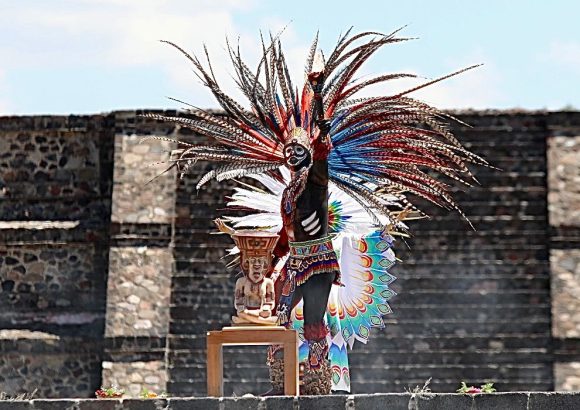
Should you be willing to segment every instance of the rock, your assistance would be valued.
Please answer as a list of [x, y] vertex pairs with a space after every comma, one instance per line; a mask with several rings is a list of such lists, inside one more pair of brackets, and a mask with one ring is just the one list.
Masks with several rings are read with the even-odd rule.
[[150, 376], [146, 376], [144, 380], [146, 384], [155, 385], [159, 383], [160, 379], [158, 376], [152, 375], [148, 375]]
[[144, 319], [148, 319], [152, 320], [157, 318], [157, 312], [152, 310], [142, 310], [144, 311], [140, 311], [139, 314], [140, 318]]
[[150, 329], [152, 328], [152, 324], [150, 320], [137, 320], [134, 325], [133, 327], [136, 329]]
[[141, 298], [135, 295], [130, 295], [127, 299], [128, 302], [134, 305], [138, 305], [141, 300]]
[[142, 157], [133, 153], [128, 153], [123, 156], [123, 158], [124, 162], [129, 165], [135, 164], [141, 162], [142, 158]]
[[146, 143], [140, 143], [132, 147], [132, 149], [133, 153], [138, 154], [145, 154], [149, 152], [150, 150], [150, 145], [149, 145]]

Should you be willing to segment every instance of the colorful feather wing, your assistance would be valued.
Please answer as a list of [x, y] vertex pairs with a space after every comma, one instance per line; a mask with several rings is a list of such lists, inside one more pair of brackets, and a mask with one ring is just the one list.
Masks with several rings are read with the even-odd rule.
[[395, 264], [396, 259], [392, 247], [392, 238], [385, 236], [379, 231], [360, 237], [345, 236], [342, 240], [340, 262], [343, 286], [332, 291], [337, 293], [336, 300], [337, 306], [329, 306], [329, 311], [335, 313], [340, 322], [342, 337], [351, 348], [355, 341], [367, 342], [372, 328], [384, 328], [383, 316], [391, 312], [388, 302], [396, 293], [388, 287], [396, 278], [387, 271]]

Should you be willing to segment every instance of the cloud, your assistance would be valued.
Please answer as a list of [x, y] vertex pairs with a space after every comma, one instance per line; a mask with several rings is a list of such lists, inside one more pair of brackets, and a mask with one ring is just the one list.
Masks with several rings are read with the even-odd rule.
[[[164, 1], [154, 0], [106, 0], [97, 2], [84, 0], [78, 1], [61, 0], [52, 2], [38, 2], [34, 8], [15, 1], [0, 14], [0, 35], [12, 41], [0, 43], [0, 52], [5, 62], [4, 67], [8, 70], [73, 67], [78, 69], [100, 67], [110, 72], [117, 68], [141, 70], [162, 70], [179, 94], [200, 96], [202, 105], [207, 91], [202, 91], [185, 58], [179, 52], [158, 41], [169, 40], [188, 50], [193, 50], [203, 55], [201, 44], [206, 44], [212, 55], [212, 62], [218, 78], [228, 79], [231, 74], [229, 59], [224, 49], [226, 35], [236, 43], [239, 34], [242, 45], [249, 37], [257, 40], [244, 49], [250, 50], [250, 57], [256, 58], [258, 50], [258, 32], [246, 33], [234, 21], [235, 12], [252, 10], [258, 4], [256, 0], [235, 1], [187, 0]], [[225, 86], [229, 91], [236, 87], [232, 84]]]
[[439, 108], [448, 109], [484, 109], [490, 107], [497, 107], [502, 105], [505, 98], [501, 90], [501, 76], [495, 65], [491, 62], [487, 62], [486, 64], [466, 72], [462, 73], [457, 76], [432, 85], [416, 92], [414, 96]]
[[[205, 59], [202, 44], [207, 45], [218, 82], [226, 92], [236, 99], [245, 100], [232, 79], [233, 69], [225, 48], [226, 35], [234, 47], [239, 43], [244, 59], [253, 70], [262, 54], [258, 30], [263, 29], [266, 38], [270, 29], [274, 34], [285, 27], [282, 39], [285, 55], [296, 86], [302, 83], [303, 66], [311, 40], [301, 41], [292, 23], [282, 17], [270, 16], [260, 22], [260, 27], [244, 27], [237, 15], [258, 10], [263, 0], [225, 0], [217, 2], [210, 0], [100, 0], [56, 0], [49, 2], [30, 0], [30, 2], [10, 2], [0, 15], [0, 35], [12, 41], [0, 43], [0, 54], [3, 58], [3, 69], [12, 76], [22, 69], [38, 70], [49, 69], [102, 70], [107, 73], [122, 72], [150, 72], [142, 78], [159, 78], [164, 94], [204, 107], [215, 107], [216, 103], [210, 92], [202, 86], [192, 71], [191, 63], [178, 51], [158, 41], [162, 39], [171, 41]], [[482, 108], [488, 106], [498, 106], [502, 98], [500, 84], [501, 78], [494, 64], [476, 52], [463, 62], [449, 63], [450, 71], [480, 61], [486, 62], [485, 66], [417, 92], [414, 96], [443, 108]], [[386, 90], [401, 91], [418, 83], [401, 81], [386, 86]], [[374, 93], [385, 94], [385, 86]], [[122, 87], [122, 83], [116, 83], [110, 87]], [[120, 88], [116, 92], [131, 92]], [[71, 84], [61, 84], [63, 89]]]
[[2, 45], [2, 51], [17, 58], [7, 61], [11, 66], [38, 64], [60, 65], [72, 62], [90, 64], [137, 65], [156, 63], [160, 58], [160, 46], [157, 40], [166, 39], [182, 44], [201, 43], [212, 45], [219, 41], [220, 46], [228, 31], [237, 32], [232, 15], [238, 8], [233, 1], [211, 3], [205, 0], [183, 0], [167, 2], [149, 0], [135, 1], [123, 1], [109, 0], [104, 2], [91, 2], [83, 1], [75, 3], [60, 1], [28, 9], [23, 6], [12, 6], [0, 19], [8, 32], [12, 27], [13, 40]]
[[[178, 89], [180, 95], [191, 95], [195, 100], [195, 105], [216, 106], [215, 100], [208, 90], [203, 88], [197, 78], [190, 69], [190, 64], [177, 50], [164, 48], [163, 53], [168, 59], [163, 63], [169, 76]], [[269, 43], [269, 30], [275, 36], [283, 29], [281, 39], [286, 60], [294, 82], [294, 86], [299, 86], [303, 80], [301, 76], [304, 62], [308, 52], [308, 47], [297, 40], [297, 36], [291, 26], [287, 26], [287, 22], [272, 18], [260, 26], [267, 47]], [[226, 40], [224, 32], [213, 36], [210, 41], [206, 43], [210, 56], [212, 66], [219, 84], [226, 93], [244, 104], [246, 100], [234, 81], [235, 73], [229, 56], [226, 51]], [[228, 40], [234, 51], [239, 47], [243, 59], [254, 73], [262, 56], [262, 45], [257, 27], [254, 33], [240, 30], [236, 33], [231, 29]], [[208, 66], [199, 40], [192, 41], [186, 40], [180, 42], [176, 40], [176, 43], [187, 48], [189, 46], [194, 47], [203, 64]], [[234, 23], [230, 20], [227, 27], [234, 27]]]
[[[226, 93], [243, 104], [246, 100], [232, 78], [235, 74], [230, 58], [226, 51], [226, 34], [230, 44], [234, 50], [239, 46], [242, 57], [251, 70], [255, 70], [262, 56], [262, 47], [260, 37], [259, 28], [262, 32], [266, 46], [269, 42], [269, 31], [274, 36], [281, 33], [281, 39], [286, 60], [294, 82], [294, 86], [300, 86], [302, 82], [303, 65], [308, 53], [308, 45], [300, 43], [291, 23], [274, 17], [264, 21], [252, 32], [245, 31], [235, 26], [231, 15], [223, 14], [221, 18], [223, 23], [218, 27], [230, 27], [228, 33], [216, 29], [218, 17], [214, 23], [208, 22], [208, 14], [196, 26], [207, 25], [205, 45], [208, 49], [212, 66], [219, 84]], [[179, 95], [170, 95], [200, 106], [217, 106], [214, 97], [201, 84], [190, 68], [190, 63], [179, 53], [163, 44], [162, 51], [165, 59], [162, 64], [176, 88]], [[182, 40], [175, 39], [179, 33], [173, 36], [166, 33], [163, 38], [169, 39], [188, 50], [192, 48], [207, 67], [200, 39], [194, 36], [188, 36]], [[184, 95], [192, 96], [192, 101], [188, 100]], [[214, 30], [213, 34], [209, 36], [210, 30]], [[139, 33], [142, 29], [137, 29], [135, 33]]]
[[424, 69], [420, 70], [415, 67], [398, 69], [397, 72], [402, 73], [415, 74], [417, 78], [408, 78], [389, 81], [378, 86], [369, 87], [369, 89], [357, 95], [364, 97], [374, 95], [394, 95], [411, 89], [443, 76], [484, 61], [484, 65], [410, 93], [408, 96], [422, 101], [441, 109], [484, 109], [490, 107], [497, 107], [505, 105], [506, 96], [502, 90], [503, 77], [494, 62], [478, 50], [460, 60], [448, 61], [444, 64], [449, 69], [445, 72], [437, 73], [437, 76], [426, 78]]
[[[500, 79], [494, 66], [485, 65], [459, 75], [428, 86], [407, 95], [441, 109], [483, 109], [500, 106], [505, 99], [500, 90]], [[417, 79], [401, 79], [393, 81], [385, 87], [376, 86], [370, 87], [365, 91], [355, 95], [358, 97], [364, 97], [380, 95], [394, 95], [411, 89], [433, 80], [435, 78], [423, 78], [413, 69], [409, 69], [402, 72], [418, 75]]]

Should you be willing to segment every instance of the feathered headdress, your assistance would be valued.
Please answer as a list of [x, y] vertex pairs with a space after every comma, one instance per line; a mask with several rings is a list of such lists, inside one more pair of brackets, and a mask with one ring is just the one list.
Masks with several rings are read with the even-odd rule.
[[[206, 48], [207, 68], [198, 58], [172, 43], [166, 42], [182, 52], [193, 64], [195, 73], [210, 90], [225, 112], [225, 116], [198, 109], [190, 109], [191, 118], [148, 114], [144, 116], [187, 127], [212, 139], [213, 144], [188, 144], [178, 141], [179, 149], [171, 164], [184, 172], [199, 159], [215, 163], [214, 168], [202, 177], [197, 188], [213, 178], [220, 181], [250, 174], [266, 173], [279, 178], [278, 168], [284, 164], [283, 147], [295, 127], [302, 127], [313, 140], [319, 131], [314, 117], [329, 119], [331, 123], [330, 136], [332, 147], [328, 158], [329, 176], [336, 186], [355, 200], [377, 221], [379, 215], [390, 215], [393, 196], [398, 198], [401, 207], [418, 211], [407, 199], [409, 195], [418, 196], [447, 209], [455, 209], [463, 215], [449, 193], [450, 186], [441, 180], [441, 176], [466, 185], [474, 179], [466, 163], [486, 164], [485, 160], [463, 148], [450, 132], [445, 121], [451, 116], [408, 96], [413, 92], [475, 67], [469, 67], [393, 95], [362, 98], [356, 98], [356, 94], [369, 86], [396, 79], [416, 76], [412, 74], [386, 74], [364, 80], [355, 79], [355, 75], [366, 60], [384, 45], [408, 40], [395, 36], [399, 30], [387, 35], [374, 32], [364, 32], [353, 35], [349, 29], [338, 41], [322, 69], [323, 84], [318, 84], [317, 91], [322, 97], [322, 113], [316, 111], [312, 83], [307, 80], [300, 91], [293, 85], [279, 39], [271, 37], [267, 47], [262, 37], [262, 56], [255, 70], [251, 70], [242, 59], [239, 49], [235, 50], [228, 44], [228, 49], [235, 72], [237, 84], [249, 102], [248, 109], [225, 94], [218, 84]], [[313, 65], [317, 52], [318, 34], [310, 48], [305, 67], [306, 78], [315, 71]]]

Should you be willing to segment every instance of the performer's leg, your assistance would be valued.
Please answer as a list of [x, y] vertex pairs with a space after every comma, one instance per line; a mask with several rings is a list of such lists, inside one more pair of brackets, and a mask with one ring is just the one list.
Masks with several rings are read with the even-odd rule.
[[332, 285], [335, 279], [336, 275], [335, 273], [322, 273], [310, 277], [305, 283], [298, 287], [298, 290], [301, 290], [304, 301], [304, 320], [305, 326], [323, 324], [323, 319], [327, 308], [328, 300]]
[[290, 308], [290, 312], [292, 312], [297, 305], [302, 299], [303, 298], [303, 294], [301, 288], [299, 287], [295, 290]]
[[326, 338], [328, 333], [328, 329], [324, 323], [324, 316], [326, 312], [331, 286], [335, 279], [335, 273], [321, 273], [313, 276], [299, 287], [302, 291], [304, 303], [304, 335], [309, 347], [309, 357], [305, 367], [303, 386], [303, 394], [329, 394], [332, 385], [330, 364], [328, 360], [328, 343]]

